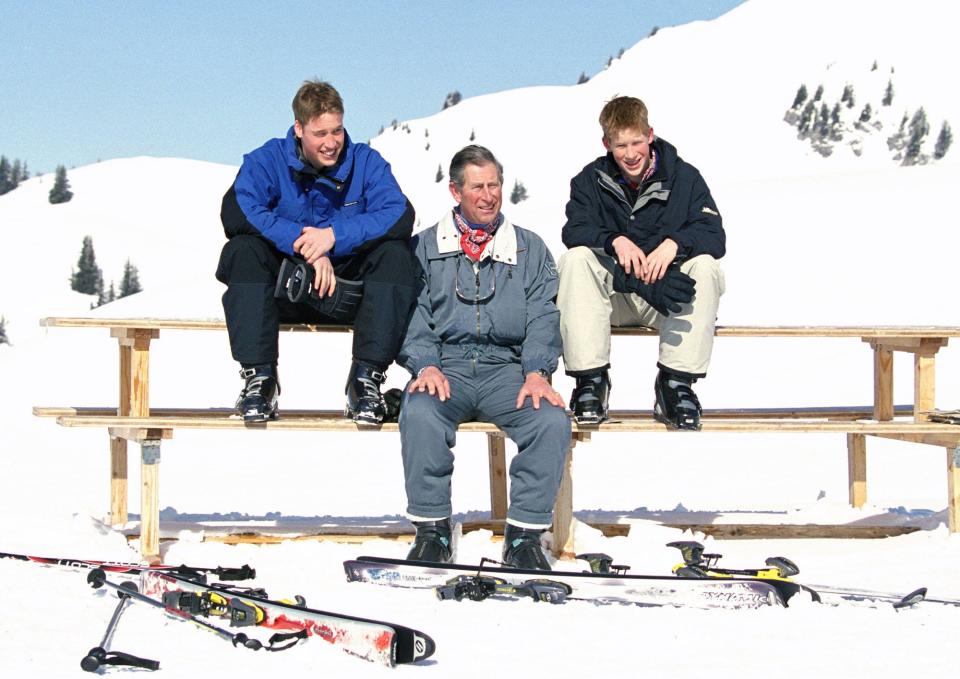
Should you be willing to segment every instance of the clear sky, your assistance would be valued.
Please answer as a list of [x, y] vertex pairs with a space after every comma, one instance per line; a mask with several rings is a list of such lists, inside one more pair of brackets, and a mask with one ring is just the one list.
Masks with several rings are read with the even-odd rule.
[[524, 86], [574, 84], [582, 72], [592, 76], [603, 68], [609, 57], [645, 38], [654, 29], [718, 17], [744, 0], [622, 0], [618, 3], [598, 1], [494, 0], [466, 3], [431, 0], [356, 0], [341, 2], [222, 0], [34, 0], [0, 0], [0, 154], [26, 162], [33, 173], [52, 171], [60, 163], [69, 168], [111, 158], [144, 155], [182, 157], [238, 165], [243, 153], [286, 131], [292, 120], [290, 100], [303, 79], [317, 77], [333, 82], [345, 99], [347, 129], [356, 141], [366, 141], [391, 121], [425, 117], [440, 110], [447, 93], [457, 89], [464, 98]]

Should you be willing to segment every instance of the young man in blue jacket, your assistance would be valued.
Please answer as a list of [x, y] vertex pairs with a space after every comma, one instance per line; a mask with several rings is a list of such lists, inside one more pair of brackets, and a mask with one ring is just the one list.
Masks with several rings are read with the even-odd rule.
[[655, 136], [643, 101], [632, 97], [616, 97], [605, 105], [599, 117], [607, 154], [592, 161], [573, 180], [561, 239], [569, 249], [561, 258], [559, 295], [565, 371], [577, 379], [570, 406], [579, 424], [598, 424], [608, 418], [611, 326], [648, 326], [660, 330], [658, 374], [655, 380], [655, 418], [674, 429], [700, 429], [701, 406], [691, 384], [706, 374], [712, 351], [717, 310], [725, 279], [717, 261], [725, 254], [725, 235], [720, 214], [700, 171], [680, 158], [674, 146]]
[[[408, 247], [415, 214], [392, 174], [389, 164], [368, 145], [352, 142], [343, 125], [344, 106], [338, 91], [326, 82], [306, 81], [293, 99], [294, 122], [284, 138], [273, 139], [245, 156], [237, 177], [223, 199], [221, 217], [228, 240], [221, 253], [216, 277], [228, 286], [222, 299], [233, 357], [241, 364], [245, 382], [236, 406], [245, 421], [264, 421], [278, 417], [278, 334], [280, 322], [354, 322], [352, 362], [346, 386], [347, 414], [360, 424], [380, 424], [386, 408], [380, 390], [388, 366], [395, 360], [416, 297], [414, 263]], [[295, 303], [274, 293], [283, 261], [296, 255], [310, 267], [317, 299], [339, 300], [351, 280], [363, 283], [359, 304], [326, 306]], [[317, 376], [328, 376], [330, 367], [324, 361], [316, 361]]]
[[471, 144], [454, 155], [449, 170], [451, 193], [457, 204], [436, 225], [417, 234], [412, 241], [421, 270], [422, 289], [398, 360], [413, 376], [404, 395], [399, 422], [408, 505], [407, 516], [416, 524], [416, 539], [407, 559], [443, 563], [451, 560], [451, 485], [457, 424], [473, 420], [495, 423], [518, 447], [510, 468], [510, 504], [506, 519], [503, 561], [513, 567], [550, 570], [539, 539], [549, 525], [570, 441], [571, 426], [562, 399], [549, 382], [560, 355], [559, 314], [554, 302], [557, 290], [556, 266], [544, 242], [535, 234], [511, 223], [501, 212], [503, 168], [488, 149]]

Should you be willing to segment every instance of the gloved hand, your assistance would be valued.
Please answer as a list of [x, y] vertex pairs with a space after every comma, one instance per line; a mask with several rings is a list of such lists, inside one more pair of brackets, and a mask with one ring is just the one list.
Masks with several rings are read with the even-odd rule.
[[663, 278], [651, 284], [645, 283], [640, 279], [631, 274], [627, 274], [622, 266], [616, 265], [613, 272], [613, 286], [615, 291], [623, 293], [632, 293], [637, 294], [664, 316], [677, 313], [682, 309], [682, 305], [691, 301], [695, 292], [695, 282], [693, 278], [683, 273], [676, 266], [668, 268]]
[[313, 285], [315, 269], [303, 260], [287, 258], [282, 262], [275, 291], [275, 298], [285, 298], [294, 303], [303, 302], [313, 307], [323, 314], [336, 321], [348, 322], [353, 320], [362, 297], [363, 289], [363, 282], [344, 279], [337, 277], [334, 294], [320, 298]]

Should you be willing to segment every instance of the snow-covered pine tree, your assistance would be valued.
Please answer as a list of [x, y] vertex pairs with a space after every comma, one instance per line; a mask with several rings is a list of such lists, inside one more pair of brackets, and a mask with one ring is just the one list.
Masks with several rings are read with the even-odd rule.
[[9, 339], [7, 335], [5, 326], [6, 322], [5, 317], [0, 316], [0, 344], [5, 344], [10, 345]]
[[49, 193], [49, 202], [52, 204], [58, 204], [67, 202], [72, 199], [73, 194], [70, 190], [69, 179], [68, 181], [66, 169], [62, 164], [56, 167], [54, 184]]
[[921, 107], [915, 113], [911, 119], [909, 127], [909, 132], [902, 165], [912, 165], [925, 160], [921, 153], [922, 149], [922, 145], [929, 131], [929, 124], [923, 107]]
[[510, 200], [512, 204], [517, 204], [528, 198], [527, 190], [520, 180], [516, 180], [510, 196]]
[[933, 157], [938, 160], [943, 158], [946, 154], [952, 143], [952, 132], [948, 121], [944, 121], [935, 144]]
[[894, 96], [894, 90], [892, 82], [892, 79], [890, 79], [887, 86], [883, 97], [881, 103], [884, 106], [891, 106]]
[[125, 297], [142, 291], [142, 287], [139, 279], [139, 275], [137, 267], [131, 263], [129, 257], [125, 264], [119, 291], [118, 298]]
[[806, 101], [808, 96], [808, 92], [805, 84], [801, 84], [796, 93], [791, 109], [797, 109]]
[[71, 276], [71, 289], [84, 294], [97, 294], [102, 291], [102, 272], [96, 262], [93, 244], [91, 236], [84, 236], [81, 252], [76, 269]]

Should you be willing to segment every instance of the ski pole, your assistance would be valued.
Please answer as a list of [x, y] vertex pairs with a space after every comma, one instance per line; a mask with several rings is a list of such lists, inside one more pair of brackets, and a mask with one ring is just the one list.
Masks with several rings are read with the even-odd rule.
[[135, 590], [129, 590], [107, 579], [105, 572], [101, 569], [97, 568], [90, 571], [87, 577], [87, 581], [93, 589], [98, 589], [105, 585], [119, 591], [123, 590], [126, 596], [160, 609], [178, 619], [192, 623], [217, 635], [229, 641], [235, 646], [241, 646], [254, 650], [263, 649], [263, 645], [259, 640], [251, 638], [242, 633], [232, 634], [227, 630], [211, 624], [183, 611], [169, 607], [158, 601]]
[[87, 655], [81, 660], [81, 668], [88, 672], [95, 672], [101, 665], [127, 665], [152, 670], [159, 670], [159, 662], [152, 660], [144, 659], [121, 652], [107, 652], [106, 648], [114, 632], [120, 617], [129, 602], [130, 592], [137, 592], [137, 586], [132, 582], [125, 582], [118, 589], [119, 601], [108, 624], [107, 628], [99, 645], [89, 650]]

